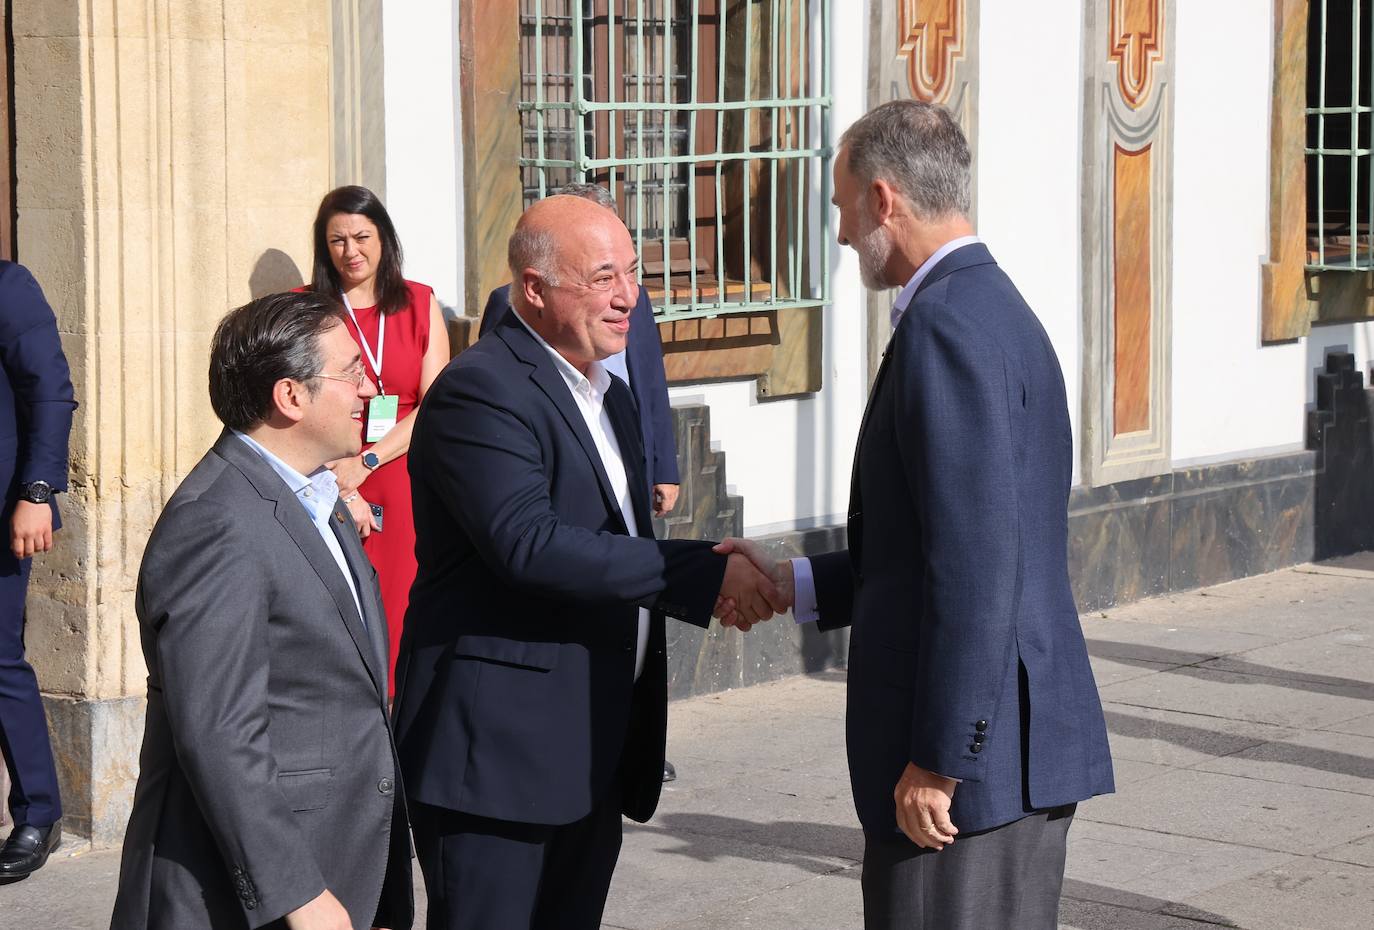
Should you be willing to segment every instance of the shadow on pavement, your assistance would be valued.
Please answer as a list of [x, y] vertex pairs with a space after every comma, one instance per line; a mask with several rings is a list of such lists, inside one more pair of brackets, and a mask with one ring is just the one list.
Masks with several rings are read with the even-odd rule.
[[857, 878], [857, 871], [848, 866], [838, 867], [833, 859], [845, 859], [855, 864], [862, 859], [863, 836], [861, 828], [817, 823], [789, 821], [761, 823], [726, 816], [691, 813], [675, 813], [657, 816], [648, 826], [625, 822], [625, 833], [646, 833], [670, 836], [684, 845], [663, 852], [705, 862], [730, 857], [777, 864], [789, 864], [815, 874], [828, 874], [849, 869]]
[[1060, 909], [1060, 925], [1078, 930], [1183, 930], [1189, 928], [1239, 926], [1226, 917], [1173, 902], [1073, 879], [1065, 879]]
[[1307, 768], [1374, 780], [1374, 759], [1286, 742], [1225, 733], [1208, 729], [1138, 717], [1107, 710], [1105, 714], [1109, 731], [1113, 734], [1131, 738], [1156, 739], [1215, 757], [1227, 756], [1248, 750], [1258, 749], [1246, 757], [1251, 761], [1285, 763]]

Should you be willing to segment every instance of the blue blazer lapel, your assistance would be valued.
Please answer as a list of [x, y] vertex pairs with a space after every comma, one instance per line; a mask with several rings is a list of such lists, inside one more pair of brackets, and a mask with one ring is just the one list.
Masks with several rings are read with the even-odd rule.
[[541, 389], [559, 412], [587, 456], [593, 469], [609, 511], [624, 526], [618, 499], [614, 493], [595, 443], [563, 377], [557, 370], [547, 351], [534, 340], [521, 321], [515, 318], [516, 310], [512, 310], [500, 323], [497, 332], [520, 360], [531, 367], [529, 376]]
[[[379, 676], [375, 649], [360, 616], [350, 588], [314, 523], [310, 519], [303, 506], [268, 463], [227, 429], [215, 444], [215, 451], [241, 471], [262, 497], [275, 503], [274, 514], [278, 522], [294, 542], [326, 588], [374, 683], [378, 685], [379, 693], [384, 693], [384, 672]], [[333, 520], [337, 523], [348, 518], [336, 502]]]

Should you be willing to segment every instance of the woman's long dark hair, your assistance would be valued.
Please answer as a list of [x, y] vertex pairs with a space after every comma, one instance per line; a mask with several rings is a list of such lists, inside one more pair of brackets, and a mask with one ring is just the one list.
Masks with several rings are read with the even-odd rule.
[[366, 217], [375, 225], [381, 240], [381, 256], [375, 279], [376, 307], [385, 316], [404, 310], [409, 305], [409, 297], [402, 271], [403, 256], [400, 242], [388, 213], [378, 197], [366, 187], [351, 185], [337, 188], [325, 195], [318, 209], [313, 229], [313, 270], [310, 290], [337, 299], [342, 288], [342, 282], [332, 261], [327, 240], [327, 223], [337, 214], [358, 214]]

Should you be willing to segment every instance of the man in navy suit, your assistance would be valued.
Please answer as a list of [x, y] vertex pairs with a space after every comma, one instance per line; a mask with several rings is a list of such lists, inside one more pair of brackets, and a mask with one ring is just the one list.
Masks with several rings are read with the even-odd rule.
[[912, 101], [893, 101], [860, 118], [842, 137], [834, 168], [840, 243], [856, 248], [865, 285], [875, 290], [902, 287], [893, 310], [894, 331], [876, 377], [858, 437], [851, 487], [847, 550], [773, 565], [754, 544], [732, 540], [721, 551], [742, 549], [774, 572], [785, 599], [791, 589], [797, 621], [817, 620], [822, 629], [850, 626], [847, 739], [852, 788], [867, 842], [862, 879], [867, 928], [1054, 928], [1062, 884], [1067, 831], [1078, 801], [1114, 790], [1107, 734], [1067, 572], [1067, 504], [1074, 454], [1063, 379], [1052, 345], [1037, 319], [968, 222], [970, 155], [964, 135], [944, 108]]
[[708, 541], [653, 539], [640, 431], [630, 390], [602, 361], [624, 348], [636, 297], [636, 256], [628, 231], [613, 213], [581, 197], [553, 196], [529, 207], [509, 241], [514, 310], [439, 374], [420, 406], [410, 453], [418, 573], [411, 594], [397, 666], [396, 740], [428, 897], [430, 930], [596, 930], [621, 844], [621, 814], [643, 822], [653, 814], [660, 794], [666, 731], [665, 615], [706, 627], [720, 594], [741, 606], [745, 622], [772, 615], [777, 594], [746, 557], [717, 555]]
[[33, 554], [50, 550], [60, 522], [53, 494], [67, 489], [68, 443], [75, 403], [68, 365], [62, 350], [55, 318], [37, 282], [22, 265], [0, 260], [0, 487], [5, 492], [0, 517], [9, 531], [9, 545], [0, 555], [0, 744], [12, 784], [8, 801], [15, 827], [0, 852], [0, 884], [21, 880], [42, 866], [60, 842], [60, 797], [45, 717], [35, 674], [24, 656], [24, 625], [26, 590]]
[[[637, 405], [648, 476], [650, 482], [654, 517], [661, 517], [673, 510], [680, 490], [680, 476], [660, 338], [647, 290], [641, 285], [630, 319], [630, 331], [625, 349], [607, 358], [604, 363], [609, 370], [628, 383]], [[510, 308], [510, 285], [504, 285], [491, 291], [481, 319], [479, 335], [484, 335], [505, 317]], [[584, 197], [615, 212], [616, 202], [605, 188], [594, 184], [579, 183], [564, 186], [554, 193]]]

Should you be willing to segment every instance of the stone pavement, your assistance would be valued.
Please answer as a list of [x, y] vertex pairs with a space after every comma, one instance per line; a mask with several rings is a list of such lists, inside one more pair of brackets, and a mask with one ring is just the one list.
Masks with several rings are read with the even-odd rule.
[[[1262, 929], [1374, 928], [1374, 553], [1095, 613], [1083, 619], [1110, 727], [1119, 793], [1082, 804], [1072, 833], [1061, 926], [1078, 930], [1168, 930], [1222, 926]], [[666, 788], [658, 816], [648, 825], [626, 824], [624, 847], [604, 926], [626, 930], [736, 930], [844, 930], [861, 927], [859, 877], [862, 842], [850, 802], [843, 752], [843, 672], [786, 680], [673, 704], [669, 751], [681, 777]], [[80, 930], [106, 927], [118, 868], [118, 852], [73, 850], [24, 883], [0, 887], [0, 928]]]

